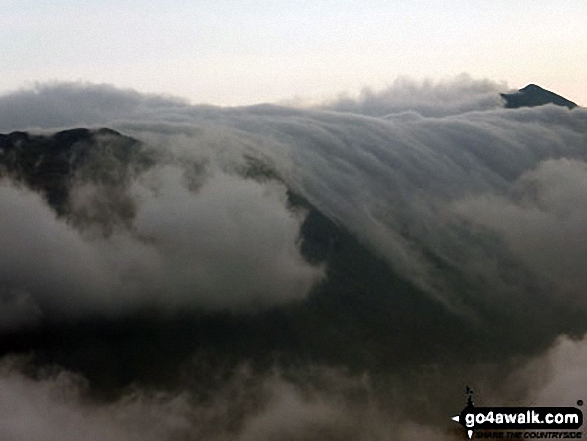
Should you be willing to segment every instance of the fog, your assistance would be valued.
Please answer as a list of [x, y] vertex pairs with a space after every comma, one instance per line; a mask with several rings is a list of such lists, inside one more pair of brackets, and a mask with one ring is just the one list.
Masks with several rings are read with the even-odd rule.
[[[461, 436], [448, 418], [460, 410], [465, 382], [478, 391], [477, 401], [497, 405], [543, 403], [575, 405], [586, 378], [579, 367], [585, 355], [583, 336], [587, 331], [587, 304], [584, 300], [587, 210], [587, 111], [549, 106], [506, 110], [499, 95], [507, 86], [463, 76], [450, 81], [418, 83], [404, 78], [381, 92], [365, 90], [356, 98], [345, 96], [314, 107], [264, 105], [235, 108], [196, 106], [175, 98], [148, 96], [103, 85], [49, 84], [0, 97], [0, 126], [4, 131], [27, 130], [43, 134], [70, 127], [109, 127], [138, 140], [150, 164], [96, 178], [95, 170], [119, 170], [108, 135], [95, 135], [104, 154], [94, 156], [68, 180], [68, 200], [60, 212], [14, 174], [5, 173], [0, 186], [0, 332], [13, 336], [65, 323], [81, 324], [96, 317], [123, 322], [146, 310], [173, 322], [174, 314], [234, 314], [259, 326], [259, 336], [282, 349], [279, 321], [262, 315], [265, 310], [292, 319], [291, 332], [311, 354], [290, 353], [293, 360], [260, 369], [246, 367], [257, 362], [249, 353], [232, 353], [229, 371], [214, 388], [209, 377], [184, 372], [176, 381], [180, 389], [134, 384], [98, 400], [94, 386], [72, 356], [66, 366], [5, 356], [1, 380], [2, 439], [98, 439], [379, 439], [383, 440], [438, 439]], [[353, 299], [366, 310], [346, 312], [346, 297], [307, 319], [303, 311], [320, 302], [339, 273], [333, 266], [359, 257], [342, 254], [340, 244], [308, 234], [311, 215], [327, 219], [334, 237], [349, 237], [412, 291], [396, 294], [409, 313], [388, 309], [386, 286]], [[377, 347], [402, 347], [409, 363], [386, 353], [376, 373], [369, 361], [381, 354], [358, 353], [353, 345], [339, 359], [354, 359], [352, 367], [333, 361], [326, 342], [345, 331], [336, 327], [350, 313]], [[321, 334], [301, 339], [310, 319], [326, 320]], [[222, 340], [228, 321], [197, 332]], [[389, 335], [368, 334], [387, 313]], [[309, 258], [311, 247], [327, 247], [327, 259]], [[423, 336], [433, 341], [429, 354], [413, 343]], [[194, 356], [214, 372], [214, 357]], [[440, 327], [421, 318], [434, 316], [447, 323]], [[44, 353], [42, 343], [34, 343], [30, 351]], [[203, 400], [193, 382], [209, 391]], [[115, 366], [114, 355], [103, 362]], [[145, 362], [161, 366], [160, 358]]]

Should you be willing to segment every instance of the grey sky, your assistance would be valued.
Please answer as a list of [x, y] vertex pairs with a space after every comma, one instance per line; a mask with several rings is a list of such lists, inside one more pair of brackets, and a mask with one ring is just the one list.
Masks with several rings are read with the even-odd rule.
[[175, 94], [199, 102], [226, 105], [247, 104], [299, 97], [317, 100], [345, 91], [357, 92], [364, 86], [383, 88], [399, 76], [441, 79], [465, 72], [477, 77], [505, 81], [513, 87], [521, 87], [530, 82], [541, 84], [581, 104], [587, 102], [583, 64], [586, 54], [587, 29], [583, 23], [587, 8], [582, 0], [562, 0], [555, 5], [545, 1], [414, 1], [392, 2], [379, 0], [361, 1], [283, 2], [260, 0], [244, 3], [230, 0], [191, 2], [180, 0], [115, 2], [108, 0], [92, 0], [82, 3], [69, 0], [60, 0], [53, 2], [5, 1], [0, 8], [0, 59], [4, 67], [0, 75], [1, 93], [40, 81], [88, 81], [135, 88], [140, 91]]

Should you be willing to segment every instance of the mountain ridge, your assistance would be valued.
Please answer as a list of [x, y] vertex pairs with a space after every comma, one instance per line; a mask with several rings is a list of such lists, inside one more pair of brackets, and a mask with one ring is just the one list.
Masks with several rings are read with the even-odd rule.
[[555, 93], [541, 87], [532, 83], [514, 93], [504, 93], [500, 94], [505, 100], [505, 108], [534, 107], [549, 104], [566, 107], [572, 109], [579, 106], [577, 104]]

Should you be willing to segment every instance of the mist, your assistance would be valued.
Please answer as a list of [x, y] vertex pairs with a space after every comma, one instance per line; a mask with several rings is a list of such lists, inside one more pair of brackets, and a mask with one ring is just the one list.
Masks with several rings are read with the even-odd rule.
[[[337, 98], [320, 106], [266, 105], [232, 108], [192, 105], [177, 98], [148, 96], [103, 85], [47, 84], [0, 97], [0, 126], [4, 131], [29, 130], [45, 140], [58, 130], [85, 126], [95, 131], [70, 148], [92, 151], [64, 180], [64, 196], [57, 203], [15, 170], [3, 169], [0, 190], [0, 332], [5, 338], [0, 408], [7, 408], [0, 432], [7, 439], [69, 439], [82, 432], [87, 439], [372, 439], [391, 440], [459, 438], [449, 419], [464, 405], [463, 388], [470, 384], [485, 405], [528, 405], [533, 402], [572, 405], [580, 398], [587, 317], [584, 286], [587, 173], [587, 111], [547, 105], [533, 108], [505, 109], [499, 93], [508, 91], [507, 85], [463, 76], [445, 82], [398, 80], [387, 90]], [[130, 159], [121, 159], [122, 136], [132, 138]], [[34, 425], [23, 424], [23, 415], [38, 422]], [[101, 126], [116, 130], [119, 134], [96, 130]]]
[[342, 94], [336, 99], [325, 103], [319, 107], [326, 110], [354, 113], [378, 117], [405, 112], [414, 112], [420, 115], [430, 117], [437, 117], [455, 115], [469, 112], [495, 109], [503, 106], [503, 102], [498, 93], [508, 89], [506, 85], [488, 80], [476, 80], [465, 73], [453, 79], [441, 81], [433, 81], [429, 79], [422, 81], [416, 81], [406, 77], [397, 78], [391, 85], [384, 89], [377, 91], [367, 87], [362, 90], [357, 97]]

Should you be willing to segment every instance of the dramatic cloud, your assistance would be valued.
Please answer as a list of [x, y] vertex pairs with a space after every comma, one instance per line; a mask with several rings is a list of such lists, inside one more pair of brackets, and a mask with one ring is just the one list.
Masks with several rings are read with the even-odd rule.
[[[486, 111], [443, 118], [429, 118], [410, 120], [390, 118], [385, 120], [351, 115], [314, 112], [275, 112], [270, 109], [248, 109], [243, 116], [237, 114], [227, 123], [229, 130], [235, 126], [250, 133], [266, 132], [275, 141], [267, 141], [259, 150], [272, 160], [291, 188], [304, 196], [329, 217], [341, 223], [386, 258], [394, 268], [435, 297], [457, 309], [475, 302], [473, 293], [485, 288], [472, 285], [475, 279], [482, 275], [490, 296], [522, 289], [508, 275], [504, 277], [489, 268], [494, 260], [497, 244], [481, 245], [454, 216], [450, 209], [452, 202], [477, 194], [502, 194], [526, 171], [536, 168], [543, 160], [566, 158], [585, 159], [584, 145], [587, 141], [586, 112], [546, 106], [534, 109]], [[443, 273], [437, 270], [437, 263], [426, 257], [432, 251], [445, 265], [457, 271], [461, 280], [468, 280], [473, 288], [463, 300]], [[256, 124], [247, 129], [245, 118], [255, 112]], [[284, 152], [294, 163], [280, 169]], [[474, 271], [470, 264], [485, 266]], [[486, 302], [495, 304], [489, 296]]]
[[[170, 393], [159, 399], [144, 391], [99, 405], [81, 395], [57, 400], [47, 391], [70, 390], [54, 378], [37, 381], [14, 369], [2, 376], [0, 386], [29, 415], [40, 413], [41, 403], [55, 413], [34, 418], [39, 424], [24, 428], [13, 410], [8, 434], [51, 439], [56, 422], [67, 419], [71, 433], [87, 430], [87, 439], [101, 439], [94, 427], [116, 439], [317, 439], [438, 439], [448, 432], [444, 423], [447, 406], [457, 412], [463, 400], [456, 392], [469, 383], [487, 403], [522, 404], [533, 397], [542, 401], [568, 400], [573, 385], [585, 380], [576, 367], [583, 359], [583, 341], [570, 341], [587, 333], [587, 309], [584, 301], [587, 210], [587, 111], [551, 106], [526, 109], [502, 109], [498, 84], [462, 77], [453, 82], [417, 84], [402, 80], [383, 93], [366, 92], [357, 100], [342, 99], [320, 109], [266, 105], [238, 108], [201, 107], [166, 98], [148, 97], [103, 86], [61, 85], [41, 86], [0, 98], [0, 120], [5, 130], [105, 124], [139, 140], [154, 160], [149, 167], [99, 183], [83, 170], [70, 178], [68, 208], [58, 216], [40, 195], [5, 180], [0, 188], [0, 330], [21, 330], [50, 318], [81, 317], [88, 313], [120, 318], [147, 307], [157, 311], [212, 310], [253, 310], [271, 305], [267, 316], [241, 315], [236, 323], [219, 319], [207, 328], [193, 328], [189, 338], [212, 341], [212, 353], [242, 336], [251, 345], [241, 352], [260, 355], [265, 371], [252, 374], [253, 392], [227, 394], [208, 390], [213, 410], [191, 396]], [[337, 387], [308, 390], [306, 378], [291, 380], [289, 370], [278, 378], [268, 373], [266, 347], [283, 352], [305, 369], [312, 358], [325, 364], [348, 363], [353, 385], [367, 366], [379, 374], [377, 388], [385, 395], [355, 403]], [[307, 263], [309, 248], [336, 268]], [[108, 157], [97, 157], [92, 166], [111, 164]], [[353, 345], [338, 341], [341, 335], [354, 335]], [[393, 286], [361, 286], [371, 279]], [[228, 415], [242, 415], [238, 422], [222, 419]], [[211, 428], [210, 421], [221, 421], [222, 430]], [[329, 286], [329, 274], [339, 285]]]
[[[56, 215], [37, 194], [5, 184], [0, 187], [1, 222], [0, 245], [4, 251], [0, 257], [0, 270], [3, 327], [17, 326], [28, 319], [36, 320], [46, 313], [49, 319], [100, 312], [116, 315], [137, 308], [155, 306], [173, 310], [185, 307], [248, 308], [303, 298], [313, 283], [321, 277], [321, 271], [304, 262], [296, 248], [300, 220], [287, 210], [283, 185], [267, 185], [220, 173], [209, 178], [201, 189], [192, 192], [188, 189], [181, 169], [168, 166], [153, 170], [130, 189], [136, 204], [136, 213], [129, 230], [118, 230], [108, 237], [74, 229]], [[79, 210], [83, 203], [79, 191], [73, 206]], [[85, 198], [94, 204], [86, 187]]]
[[374, 91], [369, 88], [364, 89], [356, 98], [342, 95], [335, 101], [325, 104], [323, 108], [337, 111], [354, 113], [379, 117], [391, 114], [396, 114], [404, 112], [414, 112], [423, 116], [437, 117], [460, 114], [472, 111], [493, 109], [503, 106], [503, 101], [500, 97], [499, 93], [507, 90], [507, 86], [486, 80], [482, 81], [473, 79], [464, 74], [454, 79], [446, 81], [436, 82], [429, 80], [418, 82], [405, 78], [399, 78], [389, 87], [381, 91]]
[[[574, 262], [549, 264], [554, 253], [541, 253], [541, 262], [531, 265], [519, 250], [476, 236], [461, 222], [464, 208], [455, 216], [453, 204], [466, 198], [499, 198], [525, 173], [540, 166], [541, 162], [563, 158], [585, 160], [587, 112], [551, 106], [513, 110], [499, 109], [462, 113], [469, 108], [457, 104], [458, 112], [446, 112], [438, 102], [453, 102], [448, 97], [477, 103], [479, 96], [497, 97], [497, 85], [463, 77], [451, 83], [418, 86], [400, 81], [389, 92], [389, 96], [403, 96], [402, 111], [417, 110], [424, 100], [443, 114], [459, 114], [437, 118], [391, 115], [386, 118], [272, 106], [227, 109], [189, 106], [183, 103], [114, 90], [105, 86], [56, 85], [42, 86], [32, 92], [21, 92], [0, 99], [0, 112], [10, 113], [14, 103], [43, 114], [51, 114], [55, 102], [71, 115], [72, 123], [88, 123], [84, 112], [65, 104], [72, 95], [86, 101], [85, 108], [113, 109], [112, 125], [159, 151], [162, 164], [183, 162], [196, 164], [190, 173], [175, 165], [158, 168], [160, 192], [132, 190], [134, 200], [145, 199], [132, 222], [135, 235], [109, 238], [109, 246], [124, 250], [123, 267], [134, 274], [161, 274], [156, 280], [145, 276], [150, 286], [182, 291], [179, 280], [198, 280], [210, 299], [218, 299], [215, 286], [230, 293], [233, 286], [242, 286], [248, 300], [262, 296], [259, 291], [279, 290], [283, 299], [296, 298], [293, 292], [306, 293], [317, 272], [305, 266], [293, 250], [299, 221], [285, 209], [284, 187], [277, 183], [259, 183], [235, 177], [250, 156], [281, 176], [288, 188], [301, 195], [332, 220], [339, 223], [382, 256], [398, 272], [455, 312], [477, 320], [485, 308], [510, 308], [507, 297], [525, 303], [532, 286], [529, 274], [515, 280], [509, 273], [508, 252], [530, 270], [541, 272], [548, 266], [552, 277], [561, 279], [583, 263], [578, 251]], [[92, 188], [73, 182], [73, 207], [91, 214], [97, 195]], [[574, 234], [549, 234], [544, 228], [540, 231], [552, 241], [568, 241]], [[251, 269], [242, 257], [252, 255], [258, 265]], [[101, 258], [89, 265], [94, 271], [106, 265]], [[199, 170], [211, 162], [212, 179]], [[438, 268], [438, 262], [458, 276], [450, 277]], [[153, 300], [156, 290], [146, 289], [142, 296]], [[539, 297], [550, 300], [548, 290], [541, 286]], [[240, 275], [235, 285], [228, 282], [230, 274]], [[182, 184], [182, 174], [197, 182]], [[268, 275], [264, 283], [251, 274]], [[90, 124], [104, 121], [96, 113]], [[197, 238], [189, 246], [181, 237]], [[36, 125], [34, 115], [23, 126]], [[138, 275], [129, 282], [142, 286]], [[290, 245], [275, 246], [277, 238]], [[76, 248], [89, 246], [72, 240]], [[482, 280], [485, 287], [477, 287], [475, 280]], [[188, 186], [204, 186], [192, 192]], [[88, 258], [72, 258], [77, 264]], [[495, 252], [503, 257], [495, 262]]]

